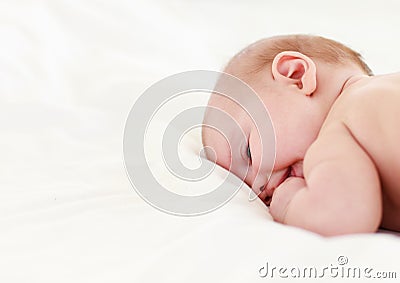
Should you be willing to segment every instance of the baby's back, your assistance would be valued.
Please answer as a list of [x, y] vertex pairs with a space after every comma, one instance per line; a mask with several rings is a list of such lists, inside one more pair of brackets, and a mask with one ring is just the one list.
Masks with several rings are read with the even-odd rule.
[[321, 131], [322, 135], [324, 129], [332, 123], [343, 122], [349, 130], [356, 142], [360, 145], [373, 161], [379, 174], [381, 183], [383, 202], [383, 217], [382, 226], [389, 229], [400, 230], [400, 124], [400, 73], [373, 77], [366, 77], [356, 81], [348, 87], [334, 105]]

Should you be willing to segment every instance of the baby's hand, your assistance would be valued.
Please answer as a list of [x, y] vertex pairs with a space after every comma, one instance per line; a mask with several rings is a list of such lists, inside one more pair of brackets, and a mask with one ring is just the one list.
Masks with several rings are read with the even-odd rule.
[[288, 206], [295, 194], [301, 189], [306, 187], [306, 183], [304, 178], [298, 177], [288, 177], [283, 183], [278, 186], [274, 192], [270, 206], [270, 212], [275, 221], [283, 223], [287, 212]]

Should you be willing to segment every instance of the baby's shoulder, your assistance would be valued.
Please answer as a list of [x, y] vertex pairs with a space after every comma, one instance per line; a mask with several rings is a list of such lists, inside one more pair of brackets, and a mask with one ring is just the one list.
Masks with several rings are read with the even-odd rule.
[[[320, 137], [331, 140], [340, 139], [344, 138], [345, 136], [349, 137], [366, 151], [376, 164], [378, 168], [384, 168], [388, 164], [388, 160], [392, 160], [395, 155], [399, 156], [400, 152], [398, 145], [398, 140], [400, 140], [400, 131], [398, 125], [398, 121], [400, 121], [400, 74], [395, 74], [377, 77], [373, 77], [367, 80], [356, 83], [343, 92], [341, 97], [334, 104], [320, 132]], [[391, 164], [392, 168], [400, 168], [400, 162]]]
[[366, 125], [372, 125], [376, 124], [377, 118], [381, 123], [388, 119], [392, 119], [394, 114], [398, 118], [398, 111], [400, 104], [400, 72], [394, 74], [362, 78], [344, 90], [331, 109], [326, 120], [326, 124], [339, 121], [345, 124], [350, 128], [362, 128]]

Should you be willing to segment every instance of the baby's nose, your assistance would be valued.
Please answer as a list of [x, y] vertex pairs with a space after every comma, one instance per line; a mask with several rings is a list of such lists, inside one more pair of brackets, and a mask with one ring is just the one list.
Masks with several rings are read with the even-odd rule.
[[258, 174], [253, 180], [252, 184], [251, 185], [252, 190], [260, 199], [264, 200], [266, 197], [271, 196], [272, 196], [271, 191], [266, 188], [268, 188], [269, 174]]
[[260, 190], [263, 189], [263, 190], [258, 196], [263, 202], [265, 205], [269, 206], [272, 200], [273, 190], [267, 190], [266, 186], [264, 186], [260, 188]]

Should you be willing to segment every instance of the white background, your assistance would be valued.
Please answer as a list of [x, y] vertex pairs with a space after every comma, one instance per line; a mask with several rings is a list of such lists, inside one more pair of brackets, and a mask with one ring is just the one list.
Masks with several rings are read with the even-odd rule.
[[[0, 282], [252, 282], [268, 280], [259, 278], [257, 271], [267, 260], [274, 265], [317, 266], [335, 264], [338, 256], [346, 255], [351, 265], [389, 271], [398, 270], [400, 243], [398, 236], [386, 234], [358, 235], [328, 239], [272, 222], [266, 209], [259, 203], [247, 203], [245, 192], [238, 194], [232, 202], [214, 213], [195, 218], [182, 218], [164, 214], [149, 206], [135, 194], [125, 174], [122, 153], [122, 138], [125, 120], [136, 98], [151, 84], [173, 73], [196, 69], [221, 70], [231, 56], [250, 43], [263, 37], [289, 33], [308, 33], [326, 36], [343, 42], [361, 53], [376, 74], [400, 71], [399, 1], [194, 1], [138, 1], [52, 0], [46, 1], [0, 0]], [[201, 146], [198, 139], [187, 149], [195, 156], [192, 149]]]

